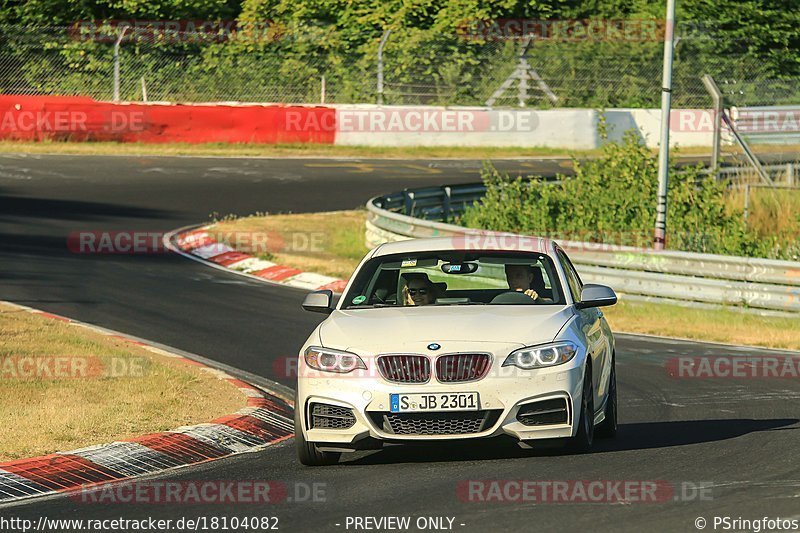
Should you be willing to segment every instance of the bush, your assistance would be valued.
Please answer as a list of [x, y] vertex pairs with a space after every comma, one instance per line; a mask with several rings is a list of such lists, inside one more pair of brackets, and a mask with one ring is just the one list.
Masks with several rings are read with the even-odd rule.
[[[486, 164], [482, 173], [488, 191], [482, 201], [468, 208], [460, 219], [460, 223], [470, 227], [556, 237], [564, 239], [609, 243], [647, 247], [652, 240], [657, 198], [657, 157], [641, 144], [633, 132], [627, 132], [620, 142], [610, 142], [605, 145], [599, 158], [586, 161], [574, 161], [575, 177], [559, 175], [553, 183], [540, 176], [513, 178]], [[792, 248], [786, 241], [775, 236], [760, 236], [745, 225], [742, 209], [730, 201], [730, 183], [706, 177], [699, 166], [671, 167], [668, 200], [667, 247], [676, 250], [732, 255], [791, 258]]]

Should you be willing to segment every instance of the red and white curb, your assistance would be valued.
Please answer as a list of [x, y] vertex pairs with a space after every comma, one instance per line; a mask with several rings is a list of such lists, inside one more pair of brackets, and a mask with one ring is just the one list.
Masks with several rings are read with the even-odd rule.
[[183, 228], [167, 234], [164, 238], [164, 245], [169, 249], [181, 255], [214, 267], [230, 271], [262, 281], [308, 290], [320, 290], [329, 289], [336, 293], [341, 293], [347, 285], [347, 281], [278, 264], [238, 251], [226, 244], [216, 241], [212, 234], [213, 224], [191, 229]]
[[118, 333], [32, 308], [4, 302], [15, 308], [64, 322], [137, 345], [145, 349], [195, 366], [231, 383], [247, 397], [247, 406], [235, 413], [206, 423], [143, 436], [129, 440], [31, 458], [0, 463], [0, 504], [33, 497], [72, 491], [104, 483], [118, 481], [209, 461], [237, 454], [254, 451], [290, 438], [294, 435], [292, 402], [273, 391], [259, 389], [222, 371], [185, 357]]

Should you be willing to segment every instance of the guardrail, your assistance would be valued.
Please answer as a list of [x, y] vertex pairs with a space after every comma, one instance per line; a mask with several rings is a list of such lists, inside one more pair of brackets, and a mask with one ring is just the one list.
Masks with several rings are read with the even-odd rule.
[[[723, 305], [763, 314], [800, 314], [800, 262], [738, 257], [673, 251], [660, 252], [627, 246], [559, 240], [559, 244], [566, 250], [585, 282], [606, 284], [627, 297], [666, 302], [679, 302], [685, 305]], [[486, 190], [482, 185], [467, 185], [410, 189], [374, 198], [367, 203], [366, 242], [370, 248], [389, 241], [417, 238], [471, 235], [503, 235], [499, 232], [470, 229], [443, 222], [463, 212], [465, 206], [480, 198]]]
[[754, 142], [765, 144], [800, 144], [800, 106], [788, 106], [751, 107], [731, 108], [731, 117], [735, 125], [742, 135]]

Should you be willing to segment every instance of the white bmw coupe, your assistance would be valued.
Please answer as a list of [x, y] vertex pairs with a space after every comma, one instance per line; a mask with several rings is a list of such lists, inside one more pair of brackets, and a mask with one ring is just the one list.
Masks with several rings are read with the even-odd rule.
[[617, 401], [614, 337], [599, 307], [616, 304], [617, 297], [610, 287], [583, 283], [564, 251], [552, 240], [521, 237], [476, 236], [410, 240], [384, 244], [369, 252], [360, 264], [339, 301], [334, 305], [331, 291], [310, 292], [303, 304], [305, 310], [330, 314], [312, 333], [299, 353], [295, 411], [296, 445], [300, 462], [307, 465], [335, 464], [342, 452], [379, 448], [385, 443], [477, 439], [508, 435], [527, 448], [537, 439], [559, 439], [577, 452], [590, 451], [595, 436], [614, 437], [617, 429]]

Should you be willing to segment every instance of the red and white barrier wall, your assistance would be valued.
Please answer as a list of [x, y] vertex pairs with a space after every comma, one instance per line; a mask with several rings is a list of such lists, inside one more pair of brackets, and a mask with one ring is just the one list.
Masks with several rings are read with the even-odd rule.
[[0, 96], [0, 138], [12, 140], [39, 140], [106, 141], [157, 143], [183, 142], [188, 143], [248, 143], [281, 144], [301, 143], [334, 144], [335, 128], [306, 129], [287, 127], [287, 116], [301, 123], [335, 124], [335, 110], [325, 107], [307, 106], [252, 105], [247, 106], [207, 104], [194, 105], [129, 103], [117, 104], [79, 97]]
[[[604, 143], [596, 131], [601, 112], [590, 109], [495, 109], [468, 107], [342, 105], [332, 106], [261, 104], [223, 104], [113, 103], [78, 97], [0, 95], [0, 140], [54, 140], [162, 143], [181, 142], [185, 143], [326, 144], [357, 146], [452, 146], [543, 147], [586, 150], [600, 147]], [[604, 111], [611, 139], [619, 139], [626, 130], [635, 129], [648, 146], [654, 147], [658, 144], [660, 116], [658, 109], [614, 109]], [[704, 110], [673, 110], [671, 144], [685, 146], [710, 146], [712, 141], [711, 113]]]

